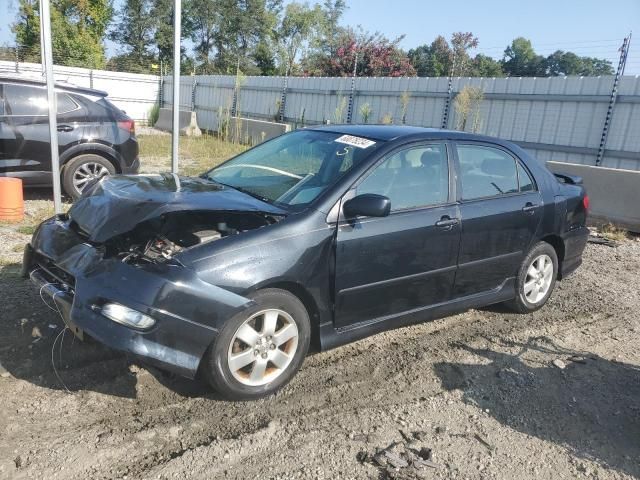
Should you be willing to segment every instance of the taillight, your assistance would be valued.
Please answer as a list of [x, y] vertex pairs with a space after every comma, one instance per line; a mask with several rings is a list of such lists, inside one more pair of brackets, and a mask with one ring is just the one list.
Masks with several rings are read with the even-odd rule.
[[118, 128], [119, 128], [128, 132], [132, 135], [135, 135], [135, 121], [131, 119], [126, 119], [128, 120], [123, 120], [117, 121]]
[[589, 209], [590, 201], [588, 195], [585, 194], [582, 200], [583, 206], [585, 210], [587, 210]]

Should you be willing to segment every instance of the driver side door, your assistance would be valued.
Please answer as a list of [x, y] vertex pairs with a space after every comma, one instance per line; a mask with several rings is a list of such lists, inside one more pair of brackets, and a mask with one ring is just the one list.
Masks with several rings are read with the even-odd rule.
[[376, 218], [368, 217], [346, 218], [341, 214], [337, 224], [335, 282], [335, 328], [345, 327], [362, 322], [390, 320], [451, 299], [460, 239], [460, 217], [455, 198], [447, 146], [444, 142], [414, 145], [403, 148], [385, 157], [356, 184], [342, 200], [365, 193], [384, 195], [390, 199], [391, 211], [388, 216]]

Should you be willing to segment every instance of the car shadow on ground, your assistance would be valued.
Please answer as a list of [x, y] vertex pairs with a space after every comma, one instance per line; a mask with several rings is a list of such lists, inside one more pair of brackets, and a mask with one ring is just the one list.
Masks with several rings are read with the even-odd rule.
[[[605, 467], [636, 476], [640, 475], [640, 368], [636, 365], [611, 361], [589, 353], [568, 350], [557, 346], [545, 337], [537, 337], [524, 344], [505, 342], [492, 348], [481, 349], [459, 344], [453, 345], [481, 358], [481, 364], [449, 363], [436, 363], [434, 369], [446, 390], [462, 389], [464, 401], [486, 411], [503, 425], [523, 433], [564, 446], [576, 457], [595, 461]], [[518, 353], [503, 353], [507, 349], [511, 352], [518, 348]]]

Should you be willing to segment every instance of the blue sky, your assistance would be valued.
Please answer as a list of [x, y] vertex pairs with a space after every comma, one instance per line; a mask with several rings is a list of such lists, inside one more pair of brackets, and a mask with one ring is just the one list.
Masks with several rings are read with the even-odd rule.
[[[423, 43], [429, 43], [439, 34], [449, 37], [454, 31], [471, 31], [480, 39], [478, 51], [499, 59], [505, 47], [515, 36], [523, 36], [530, 39], [538, 53], [547, 54], [558, 49], [571, 50], [578, 54], [606, 58], [612, 61], [617, 66], [618, 49], [624, 36], [633, 30], [635, 35], [627, 65], [626, 74], [640, 75], [640, 0], [463, 0], [454, 1], [414, 0], [347, 0], [348, 8], [343, 20], [345, 24], [360, 25], [367, 30], [380, 32], [391, 38], [406, 34], [401, 46], [407, 49]], [[0, 44], [12, 43], [13, 39], [10, 29], [10, 24], [15, 16], [16, 0], [0, 0]], [[116, 5], [124, 0], [116, 0]]]

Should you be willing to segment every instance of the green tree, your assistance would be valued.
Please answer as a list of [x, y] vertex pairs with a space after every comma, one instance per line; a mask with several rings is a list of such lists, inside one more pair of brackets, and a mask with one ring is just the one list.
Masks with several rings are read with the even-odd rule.
[[248, 74], [261, 74], [259, 63], [268, 69], [273, 57], [271, 46], [283, 0], [188, 0], [185, 5], [186, 17], [186, 32], [194, 43], [198, 63], [198, 71], [205, 73], [235, 73], [237, 68]]
[[282, 20], [276, 33], [277, 39], [283, 74], [292, 74], [296, 73], [297, 60], [303, 48], [310, 46], [313, 38], [321, 33], [323, 22], [329, 22], [327, 13], [317, 3], [313, 7], [308, 4], [293, 2], [286, 6]]
[[422, 45], [408, 51], [409, 58], [419, 77], [439, 77], [448, 76], [452, 66], [453, 53], [446, 39], [442, 36], [438, 36], [430, 45]]
[[546, 76], [546, 63], [544, 57], [536, 54], [530, 41], [522, 37], [518, 37], [512, 41], [511, 45], [505, 49], [502, 64], [503, 71], [509, 76], [523, 77], [540, 76]]
[[109, 38], [120, 46], [121, 53], [117, 58], [110, 61], [129, 66], [129, 71], [146, 72], [151, 71], [151, 65], [155, 60], [153, 49], [155, 45], [154, 34], [156, 27], [156, 21], [152, 14], [153, 5], [151, 0], [126, 0], [117, 14], [117, 22], [109, 33]]
[[504, 73], [502, 69], [502, 65], [499, 62], [492, 58], [483, 54], [477, 54], [473, 59], [470, 65], [469, 72], [469, 76], [476, 77], [503, 77]]
[[477, 37], [476, 37], [470, 32], [456, 32], [452, 34], [451, 41], [451, 49], [453, 52], [453, 67], [451, 73], [452, 76], [470, 76], [470, 70], [471, 59], [469, 51], [477, 47], [479, 42]]
[[572, 52], [565, 52], [561, 50], [557, 51], [549, 55], [546, 60], [546, 64], [547, 74], [551, 76], [560, 76], [575, 75], [586, 76], [613, 75], [614, 71], [611, 62], [601, 59], [590, 57], [581, 57]]
[[[113, 15], [111, 0], [51, 0], [52, 52], [55, 62], [62, 65], [100, 68], [105, 65], [104, 43], [107, 27], [111, 20]], [[40, 55], [40, 46], [39, 5], [37, 0], [18, 0], [18, 13], [16, 21], [12, 26], [12, 30], [16, 38], [16, 42], [21, 49], [21, 60], [39, 61]]]
[[474, 69], [474, 65], [469, 52], [478, 46], [478, 39], [470, 32], [457, 32], [451, 35], [451, 40], [449, 43], [443, 36], [439, 36], [429, 45], [423, 45], [409, 51], [408, 55], [412, 64], [420, 77], [443, 77], [452, 74], [455, 76], [471, 76]]
[[[155, 29], [153, 37], [158, 59], [167, 65], [172, 64], [173, 56], [174, 26], [174, 0], [153, 0], [153, 6], [151, 9], [151, 15], [155, 21]], [[188, 12], [186, 8], [182, 16], [182, 39], [186, 38], [187, 35], [186, 30], [188, 21], [187, 16]], [[184, 46], [181, 49], [181, 56], [183, 63], [185, 62], [186, 50]], [[186, 71], [183, 65], [183, 70]]]

